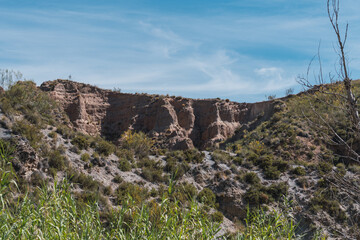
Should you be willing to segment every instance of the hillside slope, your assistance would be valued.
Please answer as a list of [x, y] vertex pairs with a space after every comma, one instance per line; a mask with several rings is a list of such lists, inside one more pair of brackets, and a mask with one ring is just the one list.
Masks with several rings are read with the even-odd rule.
[[[196, 221], [210, 220], [204, 226], [209, 227], [209, 235], [203, 239], [212, 239], [213, 235], [246, 240], [246, 234], [260, 234], [258, 227], [277, 232], [273, 239], [285, 238], [320, 239], [325, 236], [331, 239], [358, 239], [360, 235], [360, 166], [339, 156], [339, 148], [335, 148], [328, 143], [321, 132], [309, 124], [312, 112], [308, 111], [304, 118], [304, 110], [312, 100], [311, 95], [302, 94], [259, 104], [241, 104], [218, 100], [200, 100], [133, 94], [121, 94], [83, 84], [62, 80], [44, 83], [40, 89], [31, 82], [18, 82], [2, 94], [0, 120], [1, 153], [13, 146], [11, 166], [2, 163], [0, 167], [1, 173], [6, 173], [5, 169], [13, 170], [19, 188], [12, 187], [12, 194], [5, 195], [9, 203], [9, 213], [27, 196], [34, 202], [33, 207], [42, 204], [43, 191], [38, 190], [40, 186], [55, 187], [56, 183], [65, 179], [71, 184], [68, 188], [80, 210], [96, 201], [103, 234], [109, 231], [116, 216], [110, 215], [128, 205], [132, 209], [150, 209], [147, 226], [152, 226], [154, 233], [163, 227], [157, 211], [166, 202], [181, 212], [194, 208], [199, 214]], [[124, 229], [124, 233], [129, 234], [140, 229], [133, 227], [134, 220], [128, 216], [121, 219], [130, 227]], [[248, 218], [260, 208], [265, 211], [265, 225], [260, 226], [264, 219]], [[185, 150], [164, 149], [164, 145], [175, 149], [182, 141], [189, 142]], [[213, 150], [203, 151], [190, 148], [194, 146], [212, 146]], [[274, 225], [273, 216], [280, 216], [281, 223]], [[298, 224], [296, 231], [284, 223]], [[184, 123], [178, 123], [187, 120], [193, 128], [186, 128]], [[208, 134], [213, 125], [217, 135]], [[224, 123], [229, 131], [219, 131]], [[217, 221], [221, 223], [219, 231], [215, 231]], [[222, 149], [216, 149], [216, 142], [221, 143]], [[180, 109], [183, 103], [188, 111]], [[197, 138], [190, 138], [197, 132]], [[168, 127], [172, 129], [167, 136]], [[0, 219], [7, 219], [11, 214]], [[181, 224], [174, 229], [181, 229]]]

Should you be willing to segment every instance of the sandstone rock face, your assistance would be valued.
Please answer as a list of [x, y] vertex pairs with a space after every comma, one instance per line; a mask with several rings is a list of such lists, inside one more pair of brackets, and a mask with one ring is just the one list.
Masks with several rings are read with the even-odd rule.
[[198, 100], [185, 98], [142, 94], [129, 94], [105, 90], [89, 85], [66, 80], [59, 80], [45, 82], [39, 87], [44, 91], [48, 92], [63, 108], [68, 115], [76, 130], [92, 135], [100, 134], [115, 140], [119, 138], [123, 132], [129, 129], [145, 132], [151, 136], [162, 140], [172, 149], [185, 149], [195, 147], [202, 149], [212, 146], [234, 135], [235, 131], [244, 125], [260, 117], [267, 118], [271, 116], [273, 111], [273, 103], [270, 101], [251, 104], [234, 102], [217, 99]]

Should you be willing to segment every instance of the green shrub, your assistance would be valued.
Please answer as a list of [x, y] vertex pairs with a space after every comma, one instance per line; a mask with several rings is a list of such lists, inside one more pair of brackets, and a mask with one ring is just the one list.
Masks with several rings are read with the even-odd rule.
[[85, 190], [89, 190], [93, 191], [98, 190], [100, 186], [99, 182], [95, 181], [92, 177], [81, 172], [79, 172], [73, 169], [68, 169], [67, 174], [68, 179], [72, 182], [80, 185], [81, 188]]
[[215, 162], [220, 163], [229, 163], [232, 159], [232, 157], [227, 153], [223, 151], [219, 150], [216, 150], [212, 152], [212, 157]]
[[222, 222], [224, 217], [224, 215], [219, 211], [215, 211], [215, 212], [211, 214], [211, 217], [212, 221], [217, 222]]
[[58, 146], [57, 146], [56, 150], [58, 150], [61, 154], [65, 154], [66, 150], [65, 146], [62, 144]]
[[233, 162], [240, 166], [243, 162], [243, 158], [242, 158], [238, 156], [237, 157], [233, 157]]
[[111, 143], [105, 140], [101, 140], [96, 143], [95, 151], [102, 155], [107, 156], [108, 156], [113, 153], [114, 153], [115, 149], [115, 146]]
[[10, 141], [3, 139], [0, 138], [0, 170], [7, 170], [5, 166], [9, 166], [8, 163], [13, 157], [13, 155], [16, 149], [15, 144], [11, 141]]
[[177, 180], [181, 178], [189, 169], [189, 166], [185, 162], [181, 163], [177, 162], [176, 159], [172, 158], [167, 158], [166, 161], [167, 161], [165, 166], [164, 169], [166, 172], [170, 173], [171, 177], [175, 180]]
[[104, 195], [109, 196], [112, 194], [112, 190], [111, 186], [108, 186], [103, 188], [103, 193]]
[[240, 173], [239, 172], [236, 165], [235, 164], [231, 164], [230, 167], [232, 173], [236, 174]]
[[288, 190], [288, 185], [284, 182], [283, 182], [276, 184], [272, 184], [268, 187], [259, 185], [254, 185], [245, 193], [244, 198], [245, 202], [251, 205], [256, 206], [263, 204], [269, 203], [275, 201], [277, 201], [282, 197], [286, 195]]
[[320, 174], [324, 174], [329, 173], [332, 169], [332, 165], [330, 163], [324, 162], [320, 162], [317, 167], [318, 170]]
[[263, 155], [259, 157], [254, 161], [253, 162], [261, 168], [265, 170], [267, 168], [272, 166], [273, 165], [274, 157], [275, 156], [268, 154], [264, 154], [266, 155]]
[[185, 159], [185, 161], [193, 163], [200, 163], [204, 160], [205, 154], [201, 152], [196, 149], [189, 149], [184, 151]]
[[[137, 161], [137, 167], [141, 167], [143, 171], [143, 177], [146, 179], [152, 179], [152, 175], [153, 176], [159, 180], [160, 180], [162, 175], [163, 169], [160, 162], [158, 161], [156, 161], [147, 157], [144, 158]], [[158, 177], [154, 176], [156, 175], [160, 175]], [[144, 173], [145, 170], [146, 173]]]
[[51, 132], [47, 135], [51, 138], [52, 138], [56, 140], [57, 138], [57, 133], [54, 131]]
[[157, 148], [156, 149], [156, 153], [155, 151], [156, 156], [162, 156], [166, 155], [167, 149]]
[[115, 183], [119, 183], [123, 182], [123, 178], [119, 175], [116, 175], [113, 179], [112, 181]]
[[129, 161], [129, 162], [133, 162], [134, 160], [134, 152], [132, 150], [126, 149], [116, 149], [115, 154], [119, 159], [125, 159]]
[[76, 146], [81, 150], [88, 149], [88, 148], [90, 145], [90, 143], [88, 139], [83, 135], [79, 135], [75, 136], [71, 141], [71, 145], [72, 144]]
[[126, 149], [130, 149], [134, 151], [135, 155], [139, 157], [140, 158], [144, 157], [150, 154], [150, 151], [154, 144], [154, 142], [150, 139], [142, 132], [132, 132], [131, 130], [127, 130], [122, 136], [122, 147]]
[[307, 155], [308, 159], [312, 159], [314, 156], [315, 155], [312, 151], [308, 151], [307, 153], [306, 151], [306, 157]]
[[90, 155], [87, 153], [83, 153], [85, 154], [82, 154], [80, 159], [85, 162], [88, 162], [90, 159]]
[[247, 183], [252, 184], [256, 184], [260, 183], [260, 179], [259, 178], [255, 172], [250, 172], [246, 173], [243, 177], [244, 181]]
[[205, 156], [205, 154], [201, 152], [196, 149], [188, 149], [188, 150], [181, 151], [183, 150], [170, 151], [166, 152], [166, 159], [173, 159], [178, 162], [197, 163], [201, 163], [203, 160]]
[[340, 175], [344, 176], [346, 173], [346, 169], [344, 164], [342, 163], [338, 163], [336, 166], [337, 169], [336, 169]]
[[127, 159], [121, 158], [119, 160], [118, 167], [120, 170], [125, 172], [126, 171], [130, 171], [132, 168], [130, 163]]
[[289, 167], [289, 166], [288, 162], [280, 159], [276, 159], [278, 160], [274, 160], [272, 163], [272, 165], [277, 167], [277, 169], [281, 172], [285, 172]]
[[208, 188], [205, 188], [201, 191], [200, 191], [197, 198], [199, 202], [204, 203], [204, 204], [212, 207], [215, 206], [216, 201], [216, 197], [214, 193]]
[[39, 129], [35, 126], [32, 124], [31, 124], [25, 120], [21, 120], [23, 121], [16, 121], [14, 125], [12, 130], [16, 133], [17, 133], [23, 136], [28, 140], [30, 144], [34, 149], [38, 149], [39, 148], [42, 141], [43, 136]]
[[360, 166], [355, 164], [351, 165], [350, 164], [349, 169], [350, 171], [356, 174], [359, 174], [360, 172]]
[[126, 201], [130, 199], [134, 201], [135, 204], [140, 204], [144, 202], [147, 198], [148, 196], [148, 191], [144, 188], [137, 185], [128, 182], [124, 182], [119, 185], [119, 186], [115, 191], [116, 199], [118, 204], [122, 204], [127, 202]]
[[64, 125], [59, 125], [56, 130], [57, 133], [61, 134], [64, 138], [69, 139], [74, 137], [74, 133], [68, 126]]
[[49, 97], [48, 94], [38, 89], [35, 83], [31, 81], [19, 81], [14, 84], [10, 86], [8, 90], [5, 93], [1, 101], [3, 111], [7, 114], [11, 114], [15, 112], [19, 112], [23, 114], [25, 118], [28, 121], [38, 126], [41, 126], [43, 122], [46, 122], [53, 118], [53, 112], [56, 108], [56, 102]]
[[97, 152], [93, 152], [92, 157], [94, 159], [100, 159], [100, 157], [98, 153]]
[[253, 205], [257, 206], [261, 204], [265, 204], [269, 202], [270, 202], [270, 198], [266, 192], [261, 188], [255, 187], [252, 186], [244, 195], [244, 197], [243, 197], [246, 203], [250, 205]]
[[295, 167], [297, 168], [293, 168], [291, 171], [291, 173], [299, 176], [303, 176], [306, 175], [306, 172], [304, 168], [302, 167]]
[[[180, 183], [182, 184], [177, 184], [175, 187], [174, 192], [178, 192], [182, 195], [184, 200], [189, 200], [191, 201], [197, 194], [197, 190], [193, 184], [187, 183]], [[181, 201], [181, 199], [179, 198], [177, 199]], [[182, 202], [184, 202], [183, 200]]]
[[277, 168], [276, 166], [267, 166], [269, 167], [265, 168], [264, 172], [265, 178], [274, 180], [278, 179], [281, 173]]
[[318, 194], [310, 200], [311, 208], [312, 210], [316, 212], [318, 208], [319, 209], [322, 209], [327, 212], [332, 216], [336, 218], [336, 219], [340, 221], [344, 221], [346, 219], [346, 215], [344, 211], [340, 208], [340, 205], [338, 201], [336, 200], [332, 200], [327, 198], [326, 195], [320, 194]]
[[277, 201], [281, 199], [282, 197], [286, 195], [288, 191], [288, 187], [287, 183], [283, 182], [279, 183], [273, 184], [271, 184], [266, 190], [268, 194], [270, 194], [273, 199]]
[[68, 161], [65, 156], [64, 156], [57, 150], [55, 150], [50, 153], [48, 159], [49, 157], [49, 164], [50, 168], [53, 168], [59, 171], [60, 171], [64, 170], [68, 163]]
[[143, 158], [138, 160], [137, 162], [137, 166], [141, 168], [144, 167], [152, 167], [161, 168], [160, 163], [154, 160], [149, 158], [150, 157], [145, 157]]
[[143, 167], [142, 170], [141, 176], [148, 181], [153, 182], [160, 182], [164, 181], [164, 179], [162, 175], [163, 172], [162, 169], [151, 167]]
[[80, 207], [85, 205], [86, 204], [92, 204], [98, 202], [100, 197], [98, 193], [90, 191], [82, 191], [74, 194], [78, 202], [77, 203]]
[[286, 159], [290, 159], [292, 155], [291, 154], [289, 151], [283, 151], [282, 153], [282, 157]]
[[258, 158], [259, 160], [259, 155], [252, 151], [249, 151], [247, 155], [247, 159], [250, 161], [254, 163], [257, 162]]
[[[51, 149], [50, 145], [47, 143], [45, 143], [41, 145], [39, 150], [39, 154], [40, 153], [42, 157], [45, 157], [49, 155], [52, 150]], [[56, 149], [55, 145], [53, 148]]]
[[35, 125], [39, 127], [39, 128], [43, 128], [45, 127], [42, 120], [41, 115], [37, 112], [35, 112], [27, 110], [25, 111], [23, 111], [25, 119], [30, 122], [30, 123]]
[[166, 160], [171, 159], [173, 161], [178, 162], [182, 162], [186, 160], [186, 155], [185, 157], [184, 151], [178, 150], [174, 151], [170, 151], [166, 152]]
[[149, 193], [151, 197], [156, 197], [158, 193], [158, 191], [154, 188], [153, 187], [150, 191], [150, 193]]
[[301, 177], [296, 180], [296, 184], [304, 189], [309, 188], [310, 186], [310, 184], [308, 180], [306, 179], [308, 178], [303, 177]]
[[197, 192], [196, 188], [191, 184], [187, 183], [183, 183], [181, 184], [177, 184], [171, 189], [172, 191], [169, 196], [171, 200], [180, 202], [181, 204], [185, 206], [185, 204], [195, 200], [195, 199]]

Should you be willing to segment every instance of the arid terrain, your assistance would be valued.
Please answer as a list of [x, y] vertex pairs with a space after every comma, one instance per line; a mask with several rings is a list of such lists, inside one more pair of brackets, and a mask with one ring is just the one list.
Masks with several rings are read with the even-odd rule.
[[[253, 227], [248, 215], [261, 209], [269, 216], [280, 214], [282, 219], [295, 225], [291, 238], [314, 239], [360, 239], [360, 164], [346, 157], [347, 152], [339, 145], [328, 142], [332, 132], [325, 132], [314, 124], [319, 117], [309, 107], [317, 90], [257, 103], [240, 103], [219, 99], [192, 99], [173, 96], [121, 93], [67, 80], [46, 81], [38, 87], [32, 82], [18, 82], [2, 93], [0, 134], [4, 156], [11, 156], [9, 162], [17, 183], [6, 197], [10, 207], [16, 209], [16, 202], [27, 197], [36, 202], [39, 198], [39, 189], [51, 187], [66, 179], [70, 186], [68, 190], [79, 205], [87, 205], [96, 202], [102, 225], [110, 227], [111, 219], [109, 213], [126, 205], [130, 199], [134, 206], [150, 205], [150, 221], [155, 225], [160, 213], [155, 211], [165, 197], [185, 211], [195, 200], [199, 205], [202, 213], [213, 222], [221, 225], [215, 233], [217, 237], [241, 239], [241, 233]], [[355, 149], [357, 143], [353, 136], [346, 133], [346, 117], [341, 112], [336, 115], [338, 121], [336, 126], [347, 140]], [[327, 107], [318, 102], [319, 112]], [[14, 149], [8, 155], [4, 154], [11, 145]], [[359, 83], [354, 81], [357, 92]], [[2, 172], [9, 168], [3, 165]], [[132, 219], [126, 219], [127, 223], [132, 223]]]

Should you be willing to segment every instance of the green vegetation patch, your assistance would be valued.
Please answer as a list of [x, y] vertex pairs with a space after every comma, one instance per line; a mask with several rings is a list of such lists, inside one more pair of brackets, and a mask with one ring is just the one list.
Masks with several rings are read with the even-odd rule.
[[23, 136], [28, 140], [30, 144], [34, 149], [38, 149], [40, 146], [43, 138], [43, 134], [41, 133], [39, 128], [37, 126], [30, 123], [26, 120], [22, 120], [20, 121], [16, 121], [12, 129], [14, 132]]
[[216, 197], [212, 190], [208, 188], [205, 188], [201, 191], [200, 191], [197, 197], [199, 201], [207, 205], [208, 206], [214, 207], [216, 202]]
[[90, 141], [89, 137], [86, 136], [82, 134], [80, 134], [76, 135], [71, 141], [71, 145], [72, 144], [77, 147], [81, 150], [86, 150], [88, 149], [90, 145]]
[[49, 167], [55, 169], [59, 171], [65, 170], [65, 169], [68, 165], [68, 159], [62, 154], [58, 150], [54, 150], [51, 152], [50, 153], [48, 157]]
[[112, 143], [102, 139], [102, 140], [96, 142], [95, 151], [96, 151], [101, 155], [108, 156], [114, 152], [116, 148]]
[[166, 153], [166, 159], [172, 159], [178, 162], [195, 163], [201, 163], [203, 160], [205, 156], [205, 154], [201, 152], [196, 149], [189, 149], [184, 151], [180, 150], [174, 151], [170, 151]]
[[31, 123], [37, 126], [42, 127], [51, 120], [53, 121], [53, 114], [54, 110], [59, 111], [56, 105], [55, 101], [50, 98], [47, 93], [44, 92], [37, 88], [35, 83], [31, 81], [19, 81], [14, 84], [10, 86], [0, 100], [2, 109], [5, 113], [9, 115], [18, 113], [23, 114], [26, 120]]
[[276, 201], [280, 200], [281, 198], [282, 197], [286, 195], [288, 190], [288, 185], [284, 182], [283, 182], [276, 184], [272, 184], [268, 187], [260, 185], [261, 184], [252, 185], [249, 190], [245, 193], [244, 198], [245, 202], [252, 206], [258, 206], [262, 204], [267, 204]]
[[328, 181], [324, 180], [325, 179], [320, 179], [317, 184], [318, 190], [314, 193], [314, 197], [310, 200], [310, 206], [312, 211], [317, 212], [321, 209], [327, 212], [328, 213], [337, 220], [341, 222], [345, 221], [347, 217], [344, 211], [341, 209], [339, 201], [337, 198], [339, 193], [339, 190], [335, 187], [329, 184]]
[[118, 204], [124, 204], [127, 202], [126, 201], [130, 200], [134, 201], [135, 204], [139, 204], [144, 203], [147, 198], [148, 198], [149, 194], [146, 188], [144, 188], [136, 184], [134, 184], [127, 182], [122, 182], [115, 191], [116, 200]]
[[152, 148], [153, 148], [154, 142], [154, 141], [149, 138], [142, 132], [132, 132], [131, 130], [127, 130], [122, 136], [122, 141], [121, 146], [122, 148], [132, 150], [137, 157], [142, 158], [149, 155]]

